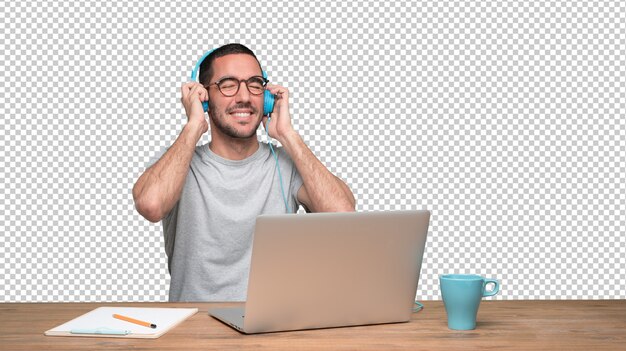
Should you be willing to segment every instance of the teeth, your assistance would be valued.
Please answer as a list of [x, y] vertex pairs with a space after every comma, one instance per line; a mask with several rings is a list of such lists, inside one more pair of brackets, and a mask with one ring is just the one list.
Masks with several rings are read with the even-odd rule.
[[233, 115], [237, 117], [241, 117], [242, 118], [250, 116], [250, 113], [234, 113]]

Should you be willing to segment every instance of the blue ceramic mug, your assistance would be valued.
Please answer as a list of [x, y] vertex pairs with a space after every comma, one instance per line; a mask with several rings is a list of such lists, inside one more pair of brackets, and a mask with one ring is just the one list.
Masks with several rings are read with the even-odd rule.
[[[468, 330], [475, 329], [476, 323], [476, 318], [479, 305], [483, 297], [496, 295], [500, 289], [500, 284], [498, 280], [484, 278], [478, 275], [456, 274], [450, 274], [446, 275], [440, 275], [440, 287], [444, 304], [448, 318], [448, 328], [456, 330]], [[495, 284], [493, 289], [488, 291], [486, 288], [489, 283]]]

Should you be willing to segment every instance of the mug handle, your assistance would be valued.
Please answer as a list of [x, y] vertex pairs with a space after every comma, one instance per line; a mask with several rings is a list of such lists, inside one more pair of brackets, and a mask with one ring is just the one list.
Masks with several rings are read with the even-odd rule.
[[[493, 296], [497, 294], [499, 292], [500, 288], [500, 284], [498, 280], [494, 279], [484, 279], [483, 296], [484, 297]], [[486, 288], [489, 283], [493, 283], [494, 287], [491, 291], [487, 291]]]

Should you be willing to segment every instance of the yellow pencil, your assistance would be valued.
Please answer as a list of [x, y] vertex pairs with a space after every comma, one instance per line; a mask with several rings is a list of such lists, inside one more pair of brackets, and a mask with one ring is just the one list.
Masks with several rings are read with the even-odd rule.
[[153, 328], [153, 329], [157, 327], [156, 324], [153, 324], [148, 322], [142, 321], [128, 317], [117, 314], [113, 314], [113, 316], [114, 318], [122, 320], [140, 325], [147, 327]]

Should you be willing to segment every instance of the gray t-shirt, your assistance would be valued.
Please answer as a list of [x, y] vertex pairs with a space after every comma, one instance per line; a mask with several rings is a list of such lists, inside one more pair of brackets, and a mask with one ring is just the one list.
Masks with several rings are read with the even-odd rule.
[[[257, 216], [261, 214], [285, 214], [286, 210], [279, 182], [279, 176], [275, 160], [267, 143], [260, 142], [258, 150], [246, 159], [240, 160], [225, 159], [212, 152], [207, 144], [196, 147], [180, 199], [174, 207], [162, 220], [168, 265], [171, 278], [169, 296], [169, 301], [246, 301], [253, 234]], [[285, 193], [291, 213], [295, 213], [301, 204], [297, 200], [297, 193], [303, 182], [292, 160], [283, 148], [274, 147], [279, 162]], [[150, 160], [149, 166], [156, 162], [167, 150], [163, 150], [158, 156]]]

